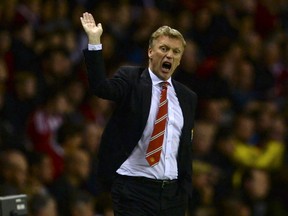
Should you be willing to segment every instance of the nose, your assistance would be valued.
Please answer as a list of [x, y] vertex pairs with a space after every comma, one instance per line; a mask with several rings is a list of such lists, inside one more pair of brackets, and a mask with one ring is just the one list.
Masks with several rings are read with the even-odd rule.
[[168, 51], [166, 56], [168, 57], [166, 58], [172, 58], [174, 55], [173, 50], [170, 50]]

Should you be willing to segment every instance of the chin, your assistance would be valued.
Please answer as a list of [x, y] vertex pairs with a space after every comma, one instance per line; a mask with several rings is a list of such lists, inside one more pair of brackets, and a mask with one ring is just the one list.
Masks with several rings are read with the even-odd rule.
[[163, 79], [167, 80], [172, 76], [169, 74], [165, 74], [163, 77]]

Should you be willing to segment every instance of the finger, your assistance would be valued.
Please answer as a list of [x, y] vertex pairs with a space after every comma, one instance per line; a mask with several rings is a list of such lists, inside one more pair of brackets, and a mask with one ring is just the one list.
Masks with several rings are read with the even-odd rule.
[[93, 17], [90, 13], [86, 12], [84, 15], [84, 20], [85, 18], [86, 22], [92, 23], [95, 22]]
[[88, 14], [90, 21], [95, 23], [95, 22], [94, 18], [92, 14]]
[[94, 22], [95, 21], [91, 21], [91, 19], [89, 15], [89, 13], [85, 12], [84, 14], [83, 12], [83, 16], [84, 17], [80, 18], [82, 23], [82, 25], [93, 24]]
[[89, 15], [88, 11], [87, 13], [86, 11], [83, 15], [83, 20], [86, 22], [90, 22], [89, 19], [90, 21]]
[[80, 16], [80, 20], [82, 24], [82, 26], [85, 22], [85, 19], [84, 12], [82, 16]]
[[80, 20], [83, 26], [87, 24], [88, 23], [87, 18], [83, 13], [83, 17], [80, 17]]
[[80, 20], [83, 27], [84, 25], [84, 21], [83, 17], [80, 17]]
[[84, 12], [81, 17], [80, 15], [80, 19], [82, 23], [83, 22], [84, 16]]

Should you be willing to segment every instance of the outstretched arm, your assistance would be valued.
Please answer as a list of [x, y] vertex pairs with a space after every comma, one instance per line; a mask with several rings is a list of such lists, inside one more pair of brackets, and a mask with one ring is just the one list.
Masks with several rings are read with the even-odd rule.
[[81, 18], [80, 16], [81, 24], [82, 22], [82, 26], [86, 33], [88, 38], [88, 43], [91, 44], [96, 45], [101, 43], [100, 40], [101, 36], [103, 32], [102, 26], [101, 23], [96, 24], [96, 23], [91, 13], [85, 12]]

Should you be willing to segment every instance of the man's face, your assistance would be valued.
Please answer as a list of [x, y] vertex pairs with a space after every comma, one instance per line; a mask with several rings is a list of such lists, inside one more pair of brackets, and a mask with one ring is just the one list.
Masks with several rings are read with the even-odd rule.
[[180, 62], [184, 49], [181, 39], [171, 38], [167, 36], [160, 36], [160, 37], [154, 40], [152, 45], [148, 50], [149, 63], [149, 67], [156, 76], [163, 80], [168, 80], [172, 75], [177, 67], [180, 63]]

